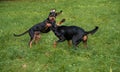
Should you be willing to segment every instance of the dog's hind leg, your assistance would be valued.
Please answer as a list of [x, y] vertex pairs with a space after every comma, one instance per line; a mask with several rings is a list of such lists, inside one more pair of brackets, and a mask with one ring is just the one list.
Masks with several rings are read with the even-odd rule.
[[83, 43], [85, 48], [87, 48], [87, 42], [88, 36], [86, 35], [84, 36], [83, 37]]
[[75, 40], [77, 41], [73, 40], [72, 44], [73, 42], [73, 46], [76, 50], [78, 45], [82, 40]]
[[40, 39], [41, 37], [40, 32], [36, 32], [34, 34], [35, 40], [34, 41], [36, 45], [37, 43]]
[[82, 41], [82, 36], [81, 35], [77, 35], [72, 38], [72, 43], [74, 48], [77, 49], [77, 45]]
[[71, 44], [71, 40], [66, 41], [68, 42], [68, 45], [70, 48]]
[[29, 42], [29, 47], [31, 48], [32, 47], [33, 39], [32, 37]]
[[38, 35], [35, 37], [35, 44], [37, 44], [41, 37], [42, 36]]
[[32, 45], [32, 44], [35, 39], [34, 31], [33, 30], [29, 30], [29, 34], [31, 38], [30, 37], [29, 46], [31, 49]]

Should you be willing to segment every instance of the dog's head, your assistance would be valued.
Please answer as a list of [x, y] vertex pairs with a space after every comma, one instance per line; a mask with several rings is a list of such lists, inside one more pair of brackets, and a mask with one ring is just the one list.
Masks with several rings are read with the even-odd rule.
[[49, 17], [49, 20], [55, 21], [55, 20], [58, 15], [62, 13], [62, 9], [60, 12], [56, 12], [56, 10], [54, 9], [52, 9], [49, 14], [48, 19]]
[[52, 9], [49, 14], [48, 17], [48, 18], [50, 22], [50, 23], [47, 23], [47, 27], [50, 27], [51, 25], [50, 24], [52, 24], [52, 27], [53, 26], [57, 25], [56, 24], [55, 20], [58, 15], [62, 13], [62, 9], [60, 12], [56, 12], [56, 10], [54, 9]]
[[48, 17], [50, 21], [55, 21], [56, 17], [56, 10], [54, 9], [52, 10], [51, 10]]

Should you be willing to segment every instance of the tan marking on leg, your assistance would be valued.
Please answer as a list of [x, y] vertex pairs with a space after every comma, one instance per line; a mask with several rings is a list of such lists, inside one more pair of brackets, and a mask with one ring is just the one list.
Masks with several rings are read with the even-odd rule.
[[40, 33], [36, 31], [34, 34], [34, 40], [35, 44], [39, 41], [40, 37]]
[[36, 35], [35, 40], [35, 44], [37, 44], [37, 43], [40, 39], [40, 35]]
[[56, 40], [53, 45], [54, 48], [56, 48], [57, 44]]
[[88, 36], [86, 34], [83, 38], [84, 47], [87, 48], [87, 42]]
[[65, 19], [62, 19], [61, 21], [57, 23], [57, 26], [60, 26], [64, 21], [65, 23]]
[[31, 39], [29, 43], [30, 49], [32, 47], [32, 43], [35, 41], [36, 33], [35, 31], [34, 36], [32, 40]]
[[32, 41], [29, 42], [29, 46], [31, 49], [32, 45]]
[[71, 40], [68, 41], [68, 46], [70, 47], [72, 43], [71, 44]]

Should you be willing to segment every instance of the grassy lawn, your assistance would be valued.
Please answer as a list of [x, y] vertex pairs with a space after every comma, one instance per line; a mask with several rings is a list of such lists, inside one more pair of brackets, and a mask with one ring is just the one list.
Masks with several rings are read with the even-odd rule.
[[[65, 0], [43, 0], [35, 1], [29, 0], [31, 1], [27, 1], [21, 0], [23, 1], [0, 1], [0, 72], [120, 72], [120, 19], [120, 1], [118, 0]], [[83, 44], [81, 42], [79, 45], [78, 50], [74, 50], [73, 48], [68, 46], [66, 41], [59, 44], [58, 44], [57, 48], [53, 48], [53, 42], [58, 39], [57, 38], [53, 33], [52, 31], [46, 34], [42, 34], [42, 37], [38, 44], [34, 45], [31, 49], [28, 47], [29, 35], [27, 34], [23, 36], [17, 38], [13, 36], [13, 32], [18, 34], [23, 32], [30, 28], [32, 26], [46, 19], [49, 13], [50, 9], [51, 9], [53, 8], [57, 9], [57, 11], [63, 10], [63, 13], [59, 16], [56, 18], [57, 22], [61, 20], [62, 18], [66, 18], [66, 22], [62, 25], [68, 25], [66, 26], [74, 25], [79, 26], [83, 28], [87, 31], [88, 31], [94, 28], [95, 26], [99, 26], [99, 30], [93, 35], [89, 35], [88, 44], [88, 49], [84, 48]]]

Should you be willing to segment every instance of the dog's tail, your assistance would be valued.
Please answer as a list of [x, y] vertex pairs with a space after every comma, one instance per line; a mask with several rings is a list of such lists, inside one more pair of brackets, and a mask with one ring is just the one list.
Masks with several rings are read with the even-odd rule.
[[23, 35], [29, 32], [27, 31], [29, 30], [26, 31], [23, 33], [16, 35], [18, 34], [12, 34], [17, 37], [18, 37]]
[[58, 26], [62, 24], [64, 21], [65, 23], [65, 19], [63, 19], [58, 23], [57, 24]]
[[97, 31], [99, 27], [97, 25], [93, 30], [89, 31], [86, 31], [86, 34], [93, 34]]

